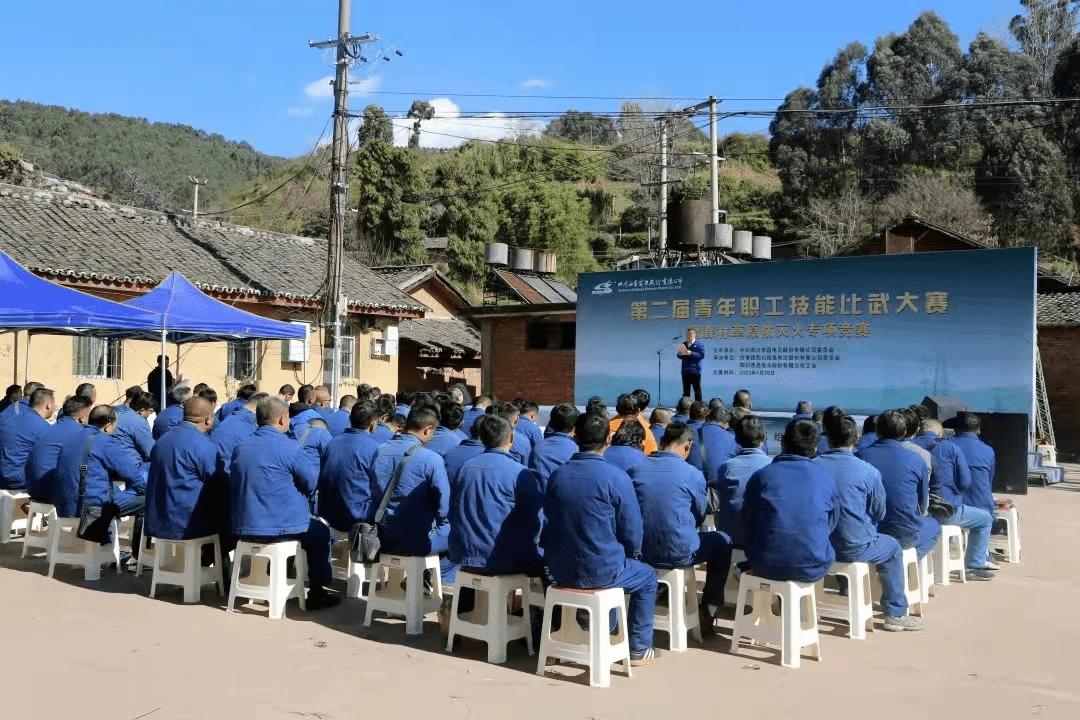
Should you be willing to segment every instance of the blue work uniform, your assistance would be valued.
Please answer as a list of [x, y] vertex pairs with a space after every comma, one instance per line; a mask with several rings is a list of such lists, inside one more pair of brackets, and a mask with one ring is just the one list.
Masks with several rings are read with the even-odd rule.
[[[387, 553], [418, 556], [441, 555], [441, 573], [444, 581], [453, 581], [458, 568], [445, 557], [448, 548], [449, 524], [449, 485], [442, 456], [421, 446], [405, 459], [399, 482], [391, 496], [379, 528], [382, 550]], [[372, 508], [376, 507], [389, 485], [395, 470], [409, 448], [420, 443], [420, 439], [409, 433], [396, 436], [379, 447], [372, 464]]]
[[219, 469], [226, 478], [231, 474], [231, 462], [234, 449], [241, 441], [254, 433], [257, 428], [255, 413], [245, 407], [238, 410], [219, 424], [214, 426], [209, 434], [209, 439], [218, 447], [219, 461]]
[[144, 473], [148, 471], [147, 465], [155, 442], [152, 433], [148, 420], [137, 412], [129, 409], [125, 412], [119, 413], [113, 436], [122, 452], [128, 455], [132, 462], [143, 466]]
[[[955, 438], [938, 442], [930, 448], [934, 464], [930, 483], [931, 491], [953, 506], [953, 514], [947, 519], [942, 519], [939, 523], [956, 525], [968, 530], [966, 549], [965, 568], [974, 570], [984, 568], [988, 557], [988, 543], [994, 520], [991, 508], [969, 505], [964, 498], [971, 495], [974, 482], [969, 464]], [[992, 451], [986, 461], [992, 459]], [[982, 444], [974, 435], [975, 442]]]
[[519, 433], [515, 424], [513, 442], [510, 450], [510, 454], [514, 460], [527, 467], [529, 466], [533, 452], [533, 447], [531, 442], [526, 435]]
[[968, 467], [971, 483], [967, 490], [962, 493], [964, 504], [985, 510], [992, 513], [997, 509], [993, 497], [993, 480], [996, 468], [996, 456], [994, 450], [975, 433], [962, 432], [955, 435], [951, 440], [960, 452]]
[[857, 453], [876, 442], [878, 438], [876, 433], [871, 432], [861, 436], [854, 447], [853, 451]]
[[410, 411], [410, 406], [404, 404], [400, 404], [395, 406], [395, 413], [403, 416], [407, 418]]
[[24, 397], [16, 403], [11, 404], [0, 413], [0, 430], [5, 429], [7, 424], [13, 418], [18, 417], [26, 412], [31, 412], [28, 397]]
[[447, 475], [448, 481], [452, 484], [458, 473], [465, 463], [477, 456], [485, 452], [485, 446], [478, 440], [469, 439], [461, 443], [449, 451], [444, 458], [444, 464]]
[[152, 437], [155, 441], [159, 439], [167, 432], [178, 425], [183, 422], [184, 414], [184, 409], [183, 404], [176, 404], [170, 405], [163, 410], [159, 411], [152, 428]]
[[387, 425], [380, 420], [371, 434], [378, 444], [382, 444], [392, 439], [395, 435], [394, 431]]
[[645, 453], [637, 448], [628, 446], [618, 446], [612, 445], [605, 450], [603, 456], [606, 461], [614, 465], [627, 473], [646, 459]]
[[742, 518], [743, 501], [746, 485], [752, 475], [773, 461], [761, 448], [741, 448], [738, 454], [721, 465], [719, 469], [716, 484], [710, 484], [716, 496], [715, 527], [728, 534], [736, 548], [742, 548], [746, 542]]
[[223, 477], [216, 475], [218, 452], [217, 446], [190, 422], [184, 422], [164, 435], [155, 445], [151, 454], [146, 493], [145, 527], [148, 535], [155, 538], [170, 540], [183, 540], [205, 537], [223, 532], [226, 517], [221, 508], [227, 501], [227, 487]]
[[700, 376], [702, 371], [701, 364], [705, 356], [705, 349], [703, 343], [695, 338], [695, 342], [685, 348], [691, 353], [688, 355], [683, 355], [675, 354], [681, 363], [681, 374], [686, 375], [695, 375]]
[[236, 398], [222, 404], [218, 409], [215, 418], [215, 423], [220, 423], [247, 404], [247, 400]]
[[745, 531], [745, 551], [754, 574], [770, 579], [813, 583], [824, 577], [836, 559], [830, 537], [838, 522], [839, 514], [835, 483], [832, 477], [807, 457], [783, 453], [767, 466], [757, 471], [747, 483], [743, 502], [742, 515]]
[[297, 439], [298, 443], [303, 451], [305, 456], [311, 464], [317, 476], [321, 473], [321, 468], [327, 447], [333, 439], [328, 430], [320, 427], [313, 427], [309, 425]]
[[720, 468], [725, 462], [739, 453], [740, 447], [735, 440], [734, 435], [717, 422], [707, 422], [697, 431], [700, 439], [700, 452], [702, 460], [702, 470], [708, 484], [715, 485], [718, 481]]
[[[81, 433], [71, 436], [58, 452], [54, 491], [54, 503], [59, 517], [77, 517], [79, 497], [80, 471], [87, 442], [92, 439], [86, 462], [85, 494], [84, 507], [103, 505], [110, 500], [110, 488], [114, 489], [111, 497], [118, 506], [125, 507], [128, 501], [136, 501], [141, 507], [147, 481], [140, 468], [119, 452], [112, 437], [93, 426], [81, 426]], [[122, 481], [126, 487], [122, 490], [111, 488], [114, 481]]]
[[550, 575], [556, 585], [577, 588], [619, 587], [630, 594], [629, 637], [631, 651], [643, 651], [653, 645], [653, 617], [657, 587], [655, 571], [640, 560], [643, 536], [641, 511], [629, 476], [596, 453], [578, 452], [557, 468], [548, 479], [543, 504], [545, 522], [541, 537], [541, 546]]
[[476, 420], [487, 413], [486, 409], [471, 407], [464, 412], [462, 429], [471, 436], [473, 426]]
[[578, 450], [577, 444], [573, 437], [565, 433], [555, 432], [536, 447], [530, 461], [529, 466], [537, 472], [542, 482], [541, 488], [546, 488], [546, 482], [556, 469], [569, 460]]
[[54, 488], [57, 460], [61, 447], [72, 438], [81, 435], [83, 426], [70, 416], [60, 419], [45, 432], [36, 442], [26, 465], [26, 485], [28, 493], [33, 500], [53, 504]]
[[526, 573], [539, 576], [543, 568], [538, 546], [541, 523], [542, 497], [538, 478], [535, 473], [513, 459], [508, 452], [498, 449], [489, 449], [465, 463], [450, 486], [450, 500], [448, 554], [450, 561], [462, 567], [494, 574]]
[[524, 436], [529, 440], [531, 448], [533, 449], [544, 440], [543, 434], [537, 424], [532, 420], [524, 415], [521, 415], [515, 428], [515, 432]]
[[447, 427], [440, 425], [436, 429], [433, 435], [425, 447], [427, 449], [438, 454], [439, 456], [444, 458], [449, 451], [461, 443], [461, 437], [454, 431]]
[[350, 411], [340, 409], [331, 413], [327, 413], [325, 417], [331, 435], [335, 438], [341, 435], [351, 427]]
[[319, 514], [337, 531], [348, 532], [356, 523], [366, 521], [370, 515], [371, 489], [370, 467], [379, 446], [366, 430], [359, 428], [349, 428], [341, 435], [332, 439], [326, 450], [319, 480]]
[[881, 474], [886, 494], [886, 515], [878, 526], [879, 531], [896, 538], [903, 549], [915, 547], [921, 559], [931, 549], [940, 533], [940, 527], [936, 520], [925, 516], [929, 503], [930, 472], [922, 458], [896, 439], [880, 439], [874, 444], [858, 453], [857, 457], [873, 465]]
[[657, 447], [662, 447], [662, 439], [666, 430], [665, 426], [657, 424], [651, 424], [649, 429], [656, 441]]
[[17, 416], [11, 418], [0, 434], [0, 488], [8, 490], [22, 490], [26, 488], [26, 469], [32, 450], [52, 426], [32, 408], [27, 408]]
[[298, 439], [308, 427], [311, 420], [316, 419], [324, 419], [319, 408], [311, 407], [299, 413], [295, 416], [291, 418], [290, 427], [287, 434], [294, 439]]
[[704, 425], [704, 422], [695, 420], [686, 423], [691, 430], [693, 435], [690, 451], [686, 461], [688, 463], [700, 471], [704, 471], [701, 443], [701, 437], [700, 432]]

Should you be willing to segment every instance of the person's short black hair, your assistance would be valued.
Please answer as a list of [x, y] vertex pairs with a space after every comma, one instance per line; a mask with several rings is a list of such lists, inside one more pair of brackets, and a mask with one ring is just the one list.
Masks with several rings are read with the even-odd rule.
[[670, 423], [672, 415], [670, 410], [666, 408], [658, 407], [653, 409], [649, 419], [650, 424], [666, 425]]
[[117, 418], [115, 411], [111, 406], [105, 405], [97, 405], [92, 409], [88, 419], [88, 424], [101, 429], [112, 423], [115, 423]]
[[407, 418], [405, 415], [398, 413], [394, 413], [386, 419], [386, 422], [389, 426], [390, 424], [403, 429], [407, 423]]
[[567, 433], [574, 429], [577, 421], [581, 413], [574, 405], [567, 403], [561, 403], [552, 408], [548, 422], [548, 427], [554, 432]]
[[921, 421], [917, 413], [909, 408], [904, 408], [897, 411], [901, 414], [904, 419], [906, 426], [906, 437], [910, 437], [915, 435], [921, 430]]
[[143, 393], [141, 386], [136, 385], [128, 388], [125, 392], [125, 402], [129, 402], [135, 397]]
[[752, 399], [749, 390], [741, 389], [734, 394], [732, 404], [733, 407], [742, 407], [748, 409], [752, 409]]
[[497, 448], [503, 446], [510, 437], [513, 432], [513, 426], [510, 421], [501, 415], [494, 415], [484, 418], [485, 421], [481, 424], [478, 438], [485, 448]]
[[207, 386], [197, 393], [195, 393], [195, 396], [201, 397], [215, 404], [217, 404], [218, 396], [214, 388]]
[[811, 416], [812, 421], [817, 424], [821, 424], [824, 418], [824, 413], [820, 411], [815, 411]]
[[308, 404], [314, 394], [314, 386], [307, 384], [303, 384], [297, 392], [297, 399], [302, 404]]
[[726, 407], [726, 406], [722, 399], [718, 398], [711, 398], [708, 402], [710, 409], [717, 407]]
[[616, 413], [620, 416], [629, 417], [637, 414], [638, 410], [638, 403], [636, 397], [631, 394], [624, 394], [619, 396], [616, 405]]
[[697, 421], [701, 422], [705, 421], [708, 413], [709, 407], [706, 403], [700, 401], [696, 401], [691, 404], [689, 415], [689, 419], [692, 421]]
[[649, 392], [642, 388], [633, 390], [632, 395], [636, 398], [639, 412], [642, 412], [648, 408], [651, 401], [651, 396]]
[[735, 439], [738, 445], [743, 448], [760, 448], [765, 439], [766, 433], [763, 425], [759, 417], [751, 414], [752, 415], [745, 415], [735, 421], [734, 428]]
[[930, 419], [931, 413], [930, 409], [921, 404], [916, 404], [909, 407], [918, 416], [920, 423], [925, 420]]
[[720, 406], [710, 407], [707, 418], [708, 421], [718, 423], [724, 425], [728, 425], [731, 420], [731, 412], [725, 407], [721, 405]]
[[904, 417], [898, 412], [894, 410], [888, 410], [879, 415], [877, 419], [876, 431], [879, 438], [891, 440], [901, 440], [905, 438], [907, 434], [907, 423]]
[[[430, 394], [424, 393], [419, 393], [414, 396], [412, 404], [410, 406], [410, 411], [418, 409], [429, 409], [433, 411], [437, 414], [441, 412], [441, 406]], [[395, 406], [384, 402], [380, 396], [379, 402], [381, 407], [385, 407], [392, 412]]]
[[28, 398], [33, 392], [35, 390], [39, 388], [44, 387], [42, 383], [35, 381], [28, 381], [23, 387], [23, 396]]
[[246, 400], [256, 393], [258, 390], [257, 384], [249, 383], [241, 386], [237, 393], [237, 399]]
[[660, 442], [660, 446], [665, 449], [675, 444], [689, 441], [692, 442], [694, 436], [693, 429], [689, 427], [686, 423], [676, 421], [669, 424], [666, 428]]
[[813, 407], [811, 402], [806, 400], [801, 400], [797, 402], [795, 413], [809, 415], [813, 413]]
[[463, 406], [455, 401], [452, 400], [443, 404], [440, 409], [440, 424], [445, 427], [451, 430], [456, 430], [461, 427], [464, 416], [464, 410]]
[[829, 446], [833, 448], [843, 448], [853, 446], [857, 441], [859, 436], [857, 424], [854, 419], [849, 416], [844, 416], [837, 419], [833, 420], [828, 431]]
[[633, 419], [628, 419], [621, 423], [612, 438], [611, 444], [614, 446], [627, 446], [642, 449], [645, 438], [645, 430], [640, 423]]
[[587, 406], [585, 414], [595, 415], [608, 420], [609, 414], [609, 409], [604, 403], [598, 403]]
[[339, 401], [339, 410], [350, 411], [358, 400], [357, 396], [350, 394], [346, 394], [341, 397]]
[[833, 405], [825, 409], [821, 422], [824, 431], [827, 436], [831, 437], [833, 428], [838, 421], [848, 415], [842, 407]]
[[732, 406], [731, 410], [733, 422], [740, 420], [752, 414], [752, 411], [745, 408]]
[[128, 407], [132, 410], [137, 412], [146, 409], [154, 409], [155, 403], [153, 396], [151, 394], [141, 392], [135, 397], [131, 398], [128, 402]]
[[22, 395], [22, 386], [20, 385], [14, 384], [7, 387], [5, 397], [11, 402], [17, 401], [16, 398], [21, 399]]
[[693, 402], [692, 398], [684, 396], [679, 399], [676, 406], [676, 414], [686, 416], [688, 417], [691, 406]]
[[163, 362], [167, 365], [169, 362], [169, 356], [161, 355], [157, 356], [157, 363], [162, 366]]
[[[54, 392], [50, 389], [42, 387], [34, 390], [31, 394], [28, 402], [31, 408], [35, 408], [45, 404], [47, 401], [51, 400], [55, 402]], [[89, 398], [85, 396], [78, 396], [81, 397], [85, 397], [89, 402]]]
[[877, 429], [878, 415], [871, 415], [866, 417], [863, 424], [862, 433], [864, 436], [871, 433], [877, 434]]
[[86, 398], [75, 396], [71, 396], [66, 398], [63, 404], [62, 411], [65, 417], [69, 417], [73, 418], [87, 408], [91, 407], [90, 401]]
[[537, 403], [529, 400], [523, 400], [517, 404], [519, 410], [522, 415], [539, 412], [539, 407]]
[[503, 402], [498, 409], [498, 413], [513, 424], [520, 415], [519, 408], [512, 402]]
[[[399, 390], [396, 394], [395, 398], [397, 403], [403, 405], [410, 405], [412, 397], [410, 393], [404, 390]], [[358, 389], [358, 395], [362, 392]]]
[[89, 399], [93, 398], [95, 391], [95, 386], [91, 383], [80, 383], [76, 388], [74, 393], [75, 395]]
[[957, 428], [960, 432], [979, 433], [981, 430], [981, 420], [980, 416], [972, 412], [965, 411], [958, 414], [958, 419]]
[[481, 436], [480, 436], [482, 425], [485, 422], [489, 419], [490, 415], [485, 413], [486, 414], [481, 415], [474, 421], [470, 431], [470, 435], [473, 440], [479, 440]]
[[435, 409], [428, 407], [414, 407], [410, 412], [406, 421], [406, 429], [410, 431], [421, 431], [429, 427], [436, 427], [439, 423], [439, 417]]
[[350, 411], [350, 427], [360, 429], [366, 429], [379, 417], [377, 405], [368, 400], [363, 400], [355, 403]]
[[290, 384], [284, 384], [279, 388], [278, 393], [279, 395], [288, 396], [294, 396], [296, 392], [295, 388]]
[[811, 458], [816, 456], [820, 435], [819, 427], [813, 421], [802, 419], [789, 422], [783, 436], [783, 448], [785, 453]]
[[258, 402], [256, 409], [256, 419], [257, 425], [261, 426], [268, 425], [276, 421], [281, 413], [288, 414], [288, 409], [283, 400], [275, 396], [267, 396]]
[[585, 412], [579, 416], [575, 424], [575, 439], [581, 451], [586, 452], [595, 452], [603, 449], [608, 437], [610, 425], [606, 417], [602, 417], [597, 414]]
[[473, 407], [477, 409], [485, 409], [493, 404], [493, 401], [491, 397], [487, 395], [478, 395], [473, 401]]
[[[394, 415], [396, 411], [396, 407], [392, 401], [388, 401], [385, 397], [380, 396], [374, 400], [378, 413], [379, 417], [388, 418]], [[436, 409], [427, 405], [419, 405], [420, 408]]]
[[195, 396], [200, 396], [204, 390], [209, 389], [209, 384], [201, 382], [194, 386], [192, 393]]
[[260, 391], [251, 396], [247, 401], [246, 405], [249, 405], [253, 403], [256, 405], [260, 402], [265, 398], [270, 396], [269, 393]]

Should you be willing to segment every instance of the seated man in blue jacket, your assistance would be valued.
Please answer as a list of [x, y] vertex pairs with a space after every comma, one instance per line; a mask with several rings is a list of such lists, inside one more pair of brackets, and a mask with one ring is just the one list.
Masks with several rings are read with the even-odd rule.
[[446, 397], [439, 409], [439, 424], [434, 435], [425, 447], [444, 458], [448, 452], [462, 442], [462, 438], [457, 432], [462, 425], [464, 410], [460, 404]]
[[734, 437], [740, 448], [738, 454], [723, 463], [718, 470], [716, 483], [709, 482], [711, 510], [715, 513], [715, 527], [730, 537], [735, 548], [744, 549], [745, 537], [742, 518], [742, 511], [745, 489], [750, 477], [759, 470], [773, 461], [761, 448], [766, 432], [760, 418], [754, 415], [745, 415], [734, 424]]
[[858, 441], [854, 447], [854, 452], [857, 453], [876, 442], [877, 440], [877, 415], [870, 415], [864, 421], [861, 435]]
[[118, 419], [116, 430], [113, 435], [122, 452], [129, 456], [132, 462], [140, 465], [144, 472], [148, 472], [148, 465], [154, 441], [148, 419], [154, 408], [153, 397], [148, 393], [142, 393], [128, 400], [125, 411], [116, 410]]
[[691, 430], [693, 434], [693, 443], [689, 454], [686, 461], [698, 470], [704, 471], [703, 459], [701, 450], [700, 431], [704, 425], [710, 410], [708, 403], [696, 401], [690, 406], [689, 416], [689, 420], [685, 423]]
[[524, 435], [530, 444], [530, 456], [533, 449], [544, 440], [543, 434], [536, 422], [539, 410], [539, 406], [534, 402], [527, 400], [521, 400], [516, 404], [520, 413], [518, 423], [515, 427], [515, 433]]
[[55, 399], [53, 391], [45, 388], [38, 388], [31, 393], [27, 408], [19, 414], [11, 417], [0, 434], [0, 489], [15, 491], [26, 490], [26, 470], [33, 448], [46, 434], [51, 427], [48, 421], [56, 413]]
[[920, 559], [933, 548], [940, 534], [940, 524], [928, 515], [930, 484], [930, 471], [922, 458], [903, 443], [907, 435], [907, 421], [901, 413], [890, 409], [879, 416], [877, 426], [879, 440], [858, 453], [857, 457], [873, 465], [881, 474], [886, 494], [886, 514], [878, 526], [880, 532], [896, 538], [902, 549], [915, 548]]
[[698, 431], [699, 444], [702, 461], [702, 470], [708, 484], [712, 486], [717, 485], [721, 466], [739, 453], [740, 447], [734, 435], [729, 429], [731, 418], [731, 412], [722, 405], [710, 406], [706, 421]]
[[641, 424], [632, 421], [622, 423], [612, 436], [610, 445], [604, 452], [604, 459], [624, 471], [629, 473], [631, 469], [642, 463], [647, 457], [643, 450], [645, 431]]
[[472, 437], [468, 440], [464, 441], [448, 452], [444, 459], [444, 465], [451, 488], [458, 474], [465, 463], [483, 453], [485, 448], [481, 440], [481, 428], [488, 418], [493, 417], [492, 415], [483, 415], [472, 425], [471, 432]]
[[489, 574], [525, 574], [536, 577], [543, 573], [543, 564], [538, 547], [542, 498], [536, 474], [512, 458], [510, 451], [514, 429], [505, 418], [495, 415], [479, 424], [481, 441], [486, 452], [466, 462], [450, 486], [450, 507], [449, 560], [463, 568]]
[[379, 530], [382, 551], [391, 554], [414, 556], [439, 555], [441, 576], [444, 582], [453, 582], [458, 567], [447, 558], [449, 531], [449, 485], [442, 457], [424, 447], [434, 435], [439, 419], [435, 410], [427, 406], [414, 406], [408, 418], [405, 431], [379, 447], [372, 464], [372, 483], [371, 510], [373, 515], [400, 464], [400, 479], [389, 500]]
[[327, 448], [319, 480], [319, 515], [329, 523], [332, 528], [341, 532], [347, 532], [357, 523], [366, 521], [370, 515], [371, 488], [370, 469], [379, 445], [370, 434], [377, 421], [377, 406], [368, 399], [354, 403], [350, 412], [350, 428], [330, 442]]
[[328, 424], [331, 435], [335, 438], [344, 433], [347, 429], [351, 427], [351, 411], [358, 400], [356, 396], [348, 394], [341, 397], [338, 410], [327, 414], [325, 418]]
[[471, 407], [465, 412], [462, 426], [465, 431], [471, 434], [472, 424], [483, 415], [488, 414], [488, 410], [493, 404], [492, 400], [489, 396], [481, 395], [475, 398]]
[[309, 498], [317, 491], [318, 475], [296, 441], [286, 435], [290, 421], [288, 407], [275, 395], [259, 401], [256, 411], [257, 430], [238, 444], [233, 453], [229, 486], [233, 534], [246, 542], [267, 543], [298, 539], [307, 559], [308, 579], [307, 610], [312, 611], [336, 605], [341, 598], [328, 594], [326, 587], [332, 583], [329, 528], [310, 513]]
[[16, 417], [29, 410], [30, 404], [30, 398], [34, 390], [44, 387], [41, 382], [31, 381], [24, 384], [22, 397], [17, 401], [10, 404], [0, 413], [0, 432], [4, 429], [12, 417]]
[[643, 525], [642, 560], [654, 568], [689, 568], [705, 562], [707, 572], [700, 611], [702, 632], [707, 635], [714, 635], [713, 621], [724, 605], [723, 591], [730, 565], [732, 548], [730, 538], [722, 532], [698, 532], [698, 528], [704, 521], [707, 509], [706, 483], [702, 473], [685, 462], [693, 440], [693, 432], [683, 423], [671, 423], [661, 441], [661, 449], [629, 472], [641, 510]]
[[579, 412], [573, 404], [565, 403], [555, 406], [551, 411], [547, 429], [551, 434], [535, 448], [529, 466], [537, 472], [542, 482], [542, 487], [546, 487], [547, 480], [556, 469], [572, 457], [579, 449], [574, 437], [575, 425], [579, 417]]
[[26, 477], [27, 491], [33, 501], [53, 504], [55, 480], [58, 455], [62, 446], [72, 438], [82, 434], [83, 427], [87, 422], [91, 408], [90, 403], [84, 398], [71, 396], [63, 403], [63, 416], [38, 439], [33, 448], [26, 466]]
[[251, 397], [259, 391], [257, 385], [253, 383], [246, 383], [240, 387], [235, 398], [233, 400], [223, 403], [217, 411], [215, 422], [219, 424], [232, 414], [246, 405]]
[[256, 420], [256, 410], [259, 402], [268, 397], [269, 393], [256, 393], [250, 397], [245, 405], [231, 413], [225, 420], [213, 426], [208, 436], [218, 449], [218, 468], [224, 477], [228, 478], [231, 474], [231, 464], [233, 452], [236, 446], [244, 439], [255, 433], [258, 426]]
[[811, 420], [814, 412], [812, 402], [805, 400], [801, 400], [797, 402], [795, 413], [792, 418], [792, 420]]
[[[116, 414], [112, 406], [100, 405], [93, 408], [81, 433], [70, 437], [58, 454], [54, 490], [54, 504], [59, 517], [72, 518], [79, 517], [84, 507], [102, 506], [109, 502], [116, 504], [118, 517], [135, 516], [132, 539], [132, 548], [140, 547], [145, 500], [146, 478], [140, 467], [118, 451], [113, 436], [116, 424]], [[86, 467], [84, 496], [80, 498], [80, 481], [84, 459]], [[126, 485], [123, 491], [114, 487], [113, 482], [122, 482]]]
[[[956, 525], [968, 530], [965, 564], [965, 574], [968, 579], [987, 580], [994, 576], [987, 571], [999, 568], [988, 556], [988, 542], [994, 519], [992, 514], [987, 508], [966, 504], [964, 495], [971, 492], [973, 481], [972, 468], [966, 459], [963, 449], [967, 436], [957, 436], [948, 440], [940, 439], [944, 429], [938, 420], [928, 419], [923, 422], [924, 432], [921, 437], [932, 435], [939, 440], [928, 447], [934, 460], [934, 467], [931, 477], [931, 492], [954, 507], [954, 514], [940, 523]], [[979, 445], [970, 444], [977, 453], [981, 453], [987, 462], [993, 458], [993, 451], [974, 435]], [[972, 415], [977, 421], [979, 416]]]
[[771, 580], [815, 583], [823, 578], [836, 559], [830, 537], [838, 524], [839, 510], [834, 479], [814, 462], [819, 438], [818, 426], [811, 421], [797, 420], [789, 423], [784, 433], [781, 453], [772, 463], [756, 472], [747, 483], [743, 502], [742, 517], [745, 530], [745, 551], [753, 574]]
[[923, 620], [908, 615], [901, 547], [894, 537], [877, 533], [877, 524], [885, 518], [886, 496], [880, 472], [871, 465], [855, 457], [852, 450], [858, 438], [857, 425], [851, 417], [846, 416], [839, 418], [826, 416], [825, 420], [831, 447], [814, 461], [834, 479], [839, 509], [839, 521], [832, 535], [832, 543], [838, 563], [862, 562], [876, 565], [882, 588], [881, 606], [884, 617], [884, 628], [889, 631], [917, 631], [923, 628]]
[[654, 408], [649, 419], [649, 429], [657, 443], [657, 447], [660, 447], [660, 442], [667, 426], [673, 421], [672, 413], [669, 409], [663, 408]]
[[229, 532], [221, 507], [228, 502], [228, 488], [225, 479], [216, 473], [218, 448], [206, 435], [214, 423], [214, 405], [205, 397], [193, 397], [184, 404], [184, 421], [157, 441], [151, 454], [146, 494], [145, 532], [151, 537], [166, 540], [185, 540], [218, 535], [223, 557], [235, 547], [236, 541]]
[[659, 659], [662, 651], [653, 647], [653, 624], [657, 587], [655, 571], [640, 560], [643, 536], [642, 516], [632, 482], [626, 473], [603, 460], [602, 454], [608, 443], [609, 422], [607, 417], [586, 412], [577, 419], [574, 433], [580, 450], [554, 471], [547, 483], [543, 505], [545, 522], [541, 537], [541, 546], [551, 579], [559, 586], [587, 589], [617, 587], [630, 595], [628, 624], [631, 665], [647, 665]]
[[500, 405], [497, 414], [507, 420], [515, 430], [513, 442], [510, 452], [511, 456], [519, 463], [528, 467], [530, 463], [533, 452], [532, 444], [526, 435], [517, 433], [516, 429], [520, 418], [520, 413], [516, 405], [508, 402]]
[[157, 440], [174, 427], [183, 422], [183, 405], [193, 394], [191, 387], [185, 384], [178, 384], [169, 392], [170, 403], [165, 409], [159, 411], [152, 428], [153, 440]]
[[394, 429], [388, 423], [395, 413], [395, 409], [393, 403], [388, 403], [383, 397], [375, 401], [379, 412], [379, 418], [374, 429], [371, 434], [377, 443], [381, 445], [395, 437], [400, 431], [400, 429]]

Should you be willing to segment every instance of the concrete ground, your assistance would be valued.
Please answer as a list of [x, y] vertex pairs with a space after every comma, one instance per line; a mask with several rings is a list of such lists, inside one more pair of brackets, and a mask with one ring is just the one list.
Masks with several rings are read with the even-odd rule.
[[104, 573], [101, 582], [83, 583], [81, 571], [59, 567], [55, 579], [46, 578], [44, 560], [19, 560], [21, 542], [0, 545], [0, 643], [7, 661], [0, 718], [79, 718], [83, 720], [214, 720], [218, 718], [270, 720], [377, 718], [560, 718], [605, 719], [862, 717], [866, 718], [1080, 718], [1080, 685], [1074, 671], [1080, 664], [1080, 466], [1071, 466], [1067, 482], [1014, 498], [1021, 512], [1024, 558], [1020, 565], [1003, 564], [995, 582], [943, 586], [927, 608], [925, 633], [874, 632], [864, 641], [847, 640], [844, 627], [830, 627], [822, 642], [822, 662], [805, 659], [800, 670], [781, 669], [777, 651], [744, 648], [738, 655], [728, 654], [731, 619], [724, 621], [718, 637], [635, 673], [631, 680], [614, 671], [610, 689], [590, 689], [582, 668], [560, 665], [541, 678], [521, 642], [512, 646], [506, 666], [487, 665], [483, 644], [460, 640], [454, 655], [446, 654], [432, 615], [423, 636], [407, 639], [400, 621], [377, 619], [370, 630], [362, 627], [363, 601], [349, 600], [329, 611], [306, 614], [290, 602], [285, 620], [271, 621], [254, 610], [228, 614], [209, 586], [200, 605], [183, 605], [179, 589], [165, 588], [154, 601], [148, 598], [149, 578]]

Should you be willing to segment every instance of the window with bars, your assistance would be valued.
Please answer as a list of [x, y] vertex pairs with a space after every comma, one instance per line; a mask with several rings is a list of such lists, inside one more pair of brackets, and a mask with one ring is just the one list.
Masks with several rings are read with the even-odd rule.
[[228, 343], [227, 374], [230, 379], [237, 380], [257, 380], [256, 341], [237, 341]]
[[123, 344], [122, 340], [114, 340], [90, 337], [73, 337], [73, 376], [98, 379], [122, 379]]
[[357, 377], [356, 361], [356, 339], [354, 329], [350, 326], [343, 326], [339, 337], [340, 349], [340, 364], [341, 368], [340, 372], [342, 378], [353, 378]]

